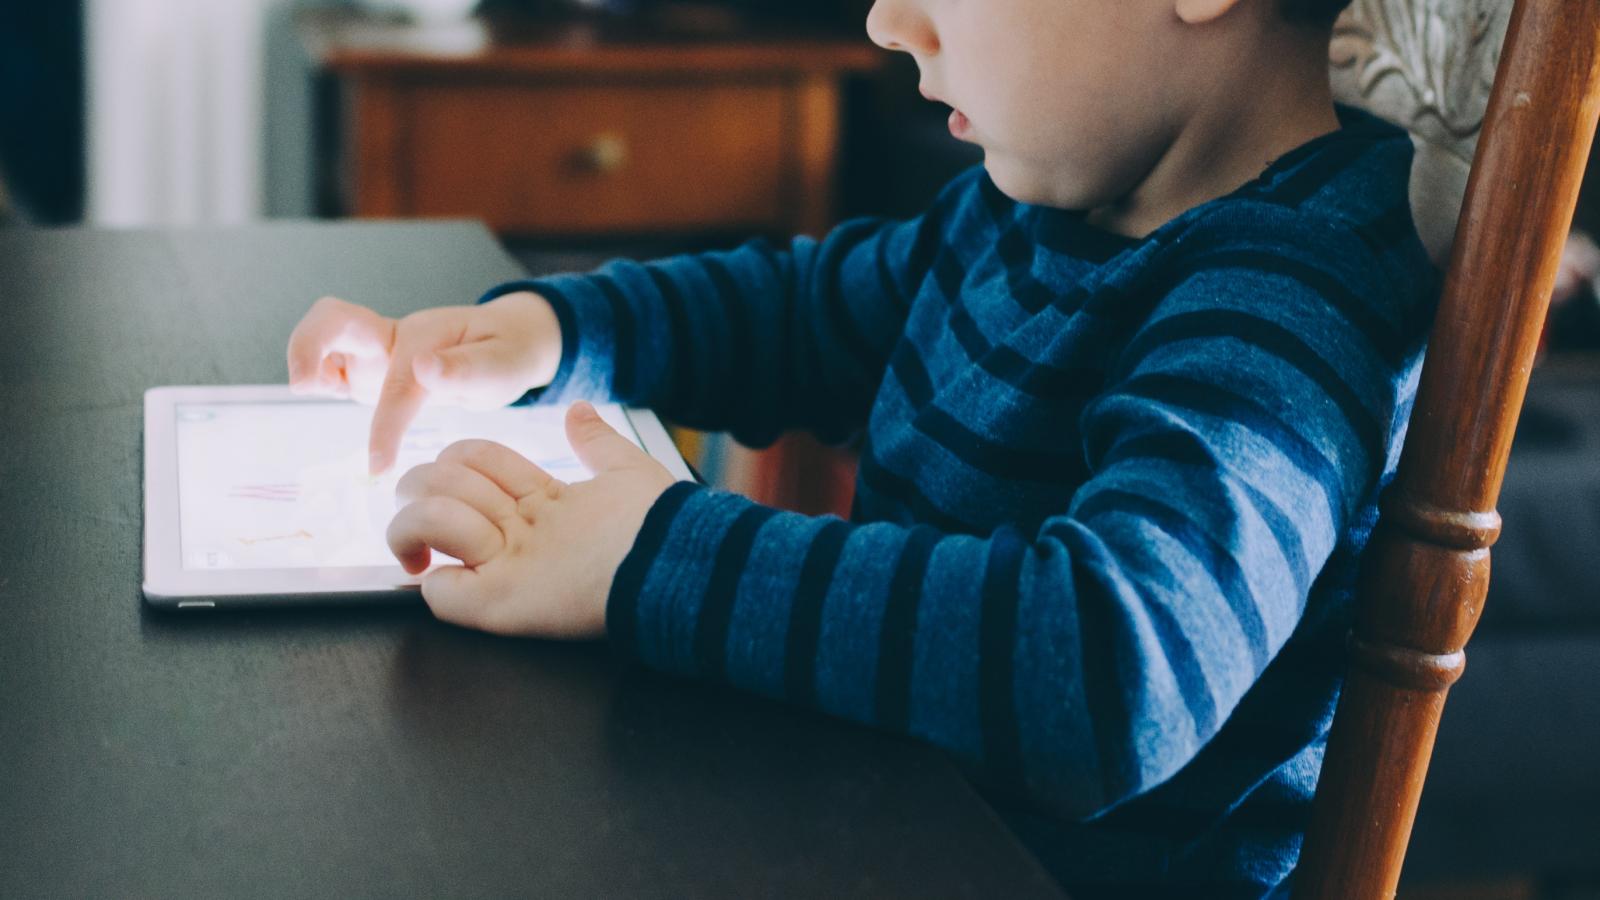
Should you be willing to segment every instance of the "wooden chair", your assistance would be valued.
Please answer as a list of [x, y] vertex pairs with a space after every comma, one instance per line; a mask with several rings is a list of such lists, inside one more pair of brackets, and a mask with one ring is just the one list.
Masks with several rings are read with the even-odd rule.
[[[1495, 506], [1561, 252], [1600, 110], [1600, 2], [1590, 0], [1382, 0], [1357, 0], [1339, 26], [1332, 60], [1339, 93], [1412, 128], [1419, 150], [1412, 195], [1425, 241], [1450, 264], [1399, 472], [1383, 503], [1378, 532], [1370, 545], [1348, 672], [1319, 782], [1315, 809], [1293, 884], [1296, 899], [1393, 897], [1446, 694], [1464, 668], [1464, 648], [1483, 609], [1489, 573], [1489, 548], [1501, 529]], [[1468, 160], [1473, 160], [1456, 229], [1453, 198]]]

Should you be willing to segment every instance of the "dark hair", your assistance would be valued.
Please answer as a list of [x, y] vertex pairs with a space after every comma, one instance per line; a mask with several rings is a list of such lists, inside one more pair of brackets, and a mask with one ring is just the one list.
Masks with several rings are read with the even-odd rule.
[[1345, 8], [1350, 5], [1351, 0], [1279, 0], [1280, 9], [1285, 19], [1295, 24], [1326, 26], [1331, 25]]

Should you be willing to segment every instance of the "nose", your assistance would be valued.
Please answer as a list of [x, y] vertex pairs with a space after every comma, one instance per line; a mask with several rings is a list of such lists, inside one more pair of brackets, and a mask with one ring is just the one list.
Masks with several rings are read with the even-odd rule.
[[866, 27], [869, 38], [878, 45], [889, 50], [907, 52], [917, 56], [930, 56], [937, 53], [940, 45], [936, 32], [930, 19], [920, 7], [920, 0], [876, 0], [868, 14]]

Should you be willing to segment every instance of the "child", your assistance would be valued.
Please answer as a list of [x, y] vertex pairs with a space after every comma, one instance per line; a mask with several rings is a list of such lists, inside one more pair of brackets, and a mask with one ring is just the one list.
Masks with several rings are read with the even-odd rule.
[[1411, 146], [1403, 131], [1332, 103], [1326, 61], [1332, 19], [1346, 0], [878, 0], [866, 22], [873, 40], [917, 59], [925, 95], [952, 104], [951, 129], [987, 155], [913, 222], [854, 221], [781, 250], [759, 241], [735, 250], [504, 285], [476, 306], [426, 310], [396, 322], [334, 299], [315, 306], [289, 341], [290, 380], [297, 388], [374, 400], [374, 470], [390, 466], [400, 434], [425, 398], [494, 406], [534, 391], [537, 403], [613, 397], [759, 445], [796, 426], [833, 440], [865, 434], [852, 521], [777, 512], [737, 496], [680, 483], [577, 403], [568, 430], [595, 480], [564, 486], [500, 445], [465, 441], [403, 477], [389, 544], [411, 572], [423, 570], [432, 547], [467, 563], [430, 573], [422, 591], [440, 618], [509, 635], [606, 636], [624, 653], [657, 668], [726, 682], [937, 743], [965, 764], [1009, 822], [1075, 896], [1261, 897], [1284, 889], [1297, 855], [1340, 681], [1355, 569], [1404, 434], [1437, 285], [1406, 205]]

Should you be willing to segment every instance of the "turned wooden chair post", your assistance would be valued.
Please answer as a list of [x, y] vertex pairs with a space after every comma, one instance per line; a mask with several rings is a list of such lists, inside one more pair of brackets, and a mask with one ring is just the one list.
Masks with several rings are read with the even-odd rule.
[[1501, 528], [1495, 505], [1600, 107], [1600, 3], [1595, 0], [1516, 0], [1471, 174], [1399, 473], [1384, 501], [1369, 557], [1351, 648], [1351, 666], [1335, 718], [1301, 862], [1293, 880], [1296, 899], [1393, 897], [1446, 694], [1464, 667], [1464, 649], [1483, 608], [1489, 573], [1489, 548]]

